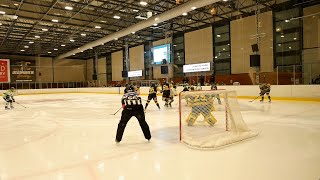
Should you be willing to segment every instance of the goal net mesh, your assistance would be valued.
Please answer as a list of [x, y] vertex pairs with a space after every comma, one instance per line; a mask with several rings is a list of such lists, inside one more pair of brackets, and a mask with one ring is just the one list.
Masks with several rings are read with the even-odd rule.
[[237, 96], [235, 91], [217, 90], [213, 90], [211, 91], [193, 91], [181, 92], [179, 96], [180, 136], [180, 141], [193, 148], [206, 149], [213, 149], [221, 147], [245, 140], [254, 137], [259, 134], [250, 130], [244, 121], [241, 114], [239, 104], [237, 100]]

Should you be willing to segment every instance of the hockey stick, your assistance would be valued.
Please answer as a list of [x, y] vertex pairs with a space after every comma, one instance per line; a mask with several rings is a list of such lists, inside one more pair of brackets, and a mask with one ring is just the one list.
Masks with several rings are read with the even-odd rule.
[[17, 102], [14, 102], [25, 108], [27, 108], [27, 107]]
[[260, 95], [258, 96], [254, 99], [248, 102], [253, 102], [254, 101], [260, 97]]
[[121, 107], [113, 114], [109, 114], [111, 115], [115, 115], [123, 108]]

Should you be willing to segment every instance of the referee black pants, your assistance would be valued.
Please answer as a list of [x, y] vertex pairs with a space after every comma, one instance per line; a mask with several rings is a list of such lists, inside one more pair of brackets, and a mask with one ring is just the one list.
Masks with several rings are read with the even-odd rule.
[[145, 138], [149, 140], [150, 138], [151, 140], [151, 135], [149, 127], [146, 121], [145, 122], [145, 117], [144, 110], [142, 105], [137, 106], [139, 107], [133, 108], [128, 108], [126, 107], [123, 109], [121, 119], [118, 125], [116, 137], [116, 139], [119, 143], [122, 139], [122, 137], [126, 126], [128, 122], [131, 118], [133, 116], [137, 118], [139, 122], [141, 128], [143, 132]]

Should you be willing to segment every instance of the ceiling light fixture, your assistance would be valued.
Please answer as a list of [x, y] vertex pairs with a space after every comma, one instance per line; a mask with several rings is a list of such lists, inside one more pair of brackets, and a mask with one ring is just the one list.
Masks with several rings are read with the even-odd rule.
[[120, 19], [121, 17], [116, 15], [112, 17], [115, 19]]
[[48, 29], [44, 28], [43, 27], [42, 31], [48, 31]]
[[159, 24], [153, 24], [153, 26], [157, 26]]
[[132, 32], [132, 34], [135, 34], [135, 32]]
[[49, 51], [48, 54], [49, 54], [53, 53]]
[[19, 50], [23, 52], [26, 50], [21, 49], [23, 50]]
[[0, 14], [7, 14], [3, 11], [0, 11]]
[[33, 44], [35, 42], [31, 41], [30, 40], [29, 44]]
[[193, 7], [190, 9], [194, 10], [198, 7]]
[[40, 36], [35, 36], [35, 38], [40, 38]]
[[62, 48], [63, 47], [67, 45], [61, 44]]
[[60, 21], [56, 19], [52, 19], [52, 22], [58, 22]]
[[86, 34], [85, 33], [81, 33], [81, 36], [86, 36]]
[[59, 49], [55, 48], [54, 50], [57, 51]]
[[149, 5], [148, 4], [148, 3], [144, 1], [140, 1], [140, 3], [139, 4], [143, 6]]
[[181, 15], [186, 16], [188, 15], [188, 14], [186, 12]]
[[70, 39], [71, 43], [72, 42], [76, 41], [74, 39]]
[[66, 6], [65, 9], [68, 10], [73, 10], [73, 7], [69, 6]]
[[24, 46], [24, 48], [29, 48], [29, 46]]
[[96, 29], [101, 29], [101, 26], [95, 26]]

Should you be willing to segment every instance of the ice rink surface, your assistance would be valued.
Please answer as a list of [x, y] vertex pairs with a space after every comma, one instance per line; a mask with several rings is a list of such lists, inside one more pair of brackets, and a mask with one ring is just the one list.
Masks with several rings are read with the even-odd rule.
[[117, 125], [121, 115], [121, 111], [115, 115], [110, 115], [118, 110], [121, 106], [120, 101], [121, 95], [91, 94], [50, 94], [46, 95], [37, 95], [17, 96], [15, 100], [28, 108], [25, 108], [16, 103], [14, 110], [4, 110], [4, 100], [0, 112], [0, 180], [214, 180], [320, 180], [320, 103], [312, 102], [278, 101], [260, 103], [259, 101], [250, 102], [246, 99], [239, 100], [243, 118], [251, 129], [259, 131], [259, 136], [253, 139], [213, 151], [204, 151], [191, 149], [179, 142], [179, 121], [177, 99], [173, 104], [173, 108], [163, 108], [164, 103], [160, 99], [161, 110], [159, 111], [154, 103], [150, 103], [146, 115], [152, 134], [151, 143], [145, 140], [137, 120], [133, 118], [129, 122], [122, 141], [118, 146], [114, 142]]

